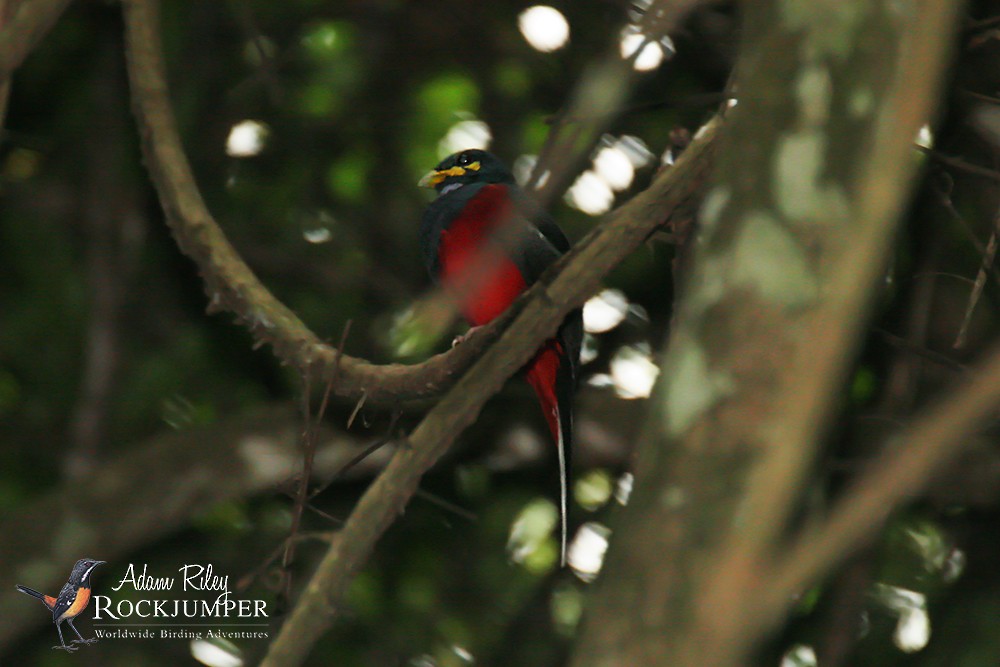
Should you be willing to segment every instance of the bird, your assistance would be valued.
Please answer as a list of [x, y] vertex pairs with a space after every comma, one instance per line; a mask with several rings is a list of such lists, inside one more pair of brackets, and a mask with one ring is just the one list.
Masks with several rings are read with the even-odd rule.
[[[91, 575], [96, 567], [106, 563], [103, 561], [86, 558], [77, 561], [72, 570], [69, 579], [56, 597], [49, 596], [22, 585], [16, 585], [16, 590], [39, 600], [52, 612], [53, 621], [59, 634], [61, 645], [51, 647], [71, 652], [79, 648], [71, 645], [76, 643], [89, 644], [99, 640], [95, 639], [84, 639], [72, 622], [88, 606], [91, 596]], [[79, 639], [72, 641], [70, 646], [65, 643], [61, 629], [62, 622], [67, 622]]]
[[[423, 214], [419, 235], [422, 258], [432, 279], [458, 296], [458, 309], [473, 328], [485, 325], [503, 313], [551, 264], [571, 248], [568, 239], [554, 221], [520, 188], [502, 160], [485, 150], [470, 149], [451, 154], [420, 180], [420, 185], [436, 189], [437, 195]], [[573, 399], [578, 381], [583, 332], [582, 311], [577, 309], [568, 314], [554, 337], [546, 341], [525, 366], [527, 381], [534, 390], [557, 449], [560, 485], [560, 560], [566, 565], [568, 483], [573, 437]]]

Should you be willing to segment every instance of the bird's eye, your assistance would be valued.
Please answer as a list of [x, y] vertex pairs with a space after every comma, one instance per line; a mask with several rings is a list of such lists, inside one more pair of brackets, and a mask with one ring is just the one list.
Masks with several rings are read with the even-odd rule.
[[466, 153], [461, 153], [458, 158], [457, 163], [458, 166], [466, 166], [470, 164], [471, 160], [470, 156]]

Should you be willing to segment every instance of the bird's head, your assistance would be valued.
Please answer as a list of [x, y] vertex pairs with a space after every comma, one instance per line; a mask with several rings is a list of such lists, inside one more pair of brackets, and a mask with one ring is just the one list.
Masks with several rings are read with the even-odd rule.
[[107, 562], [88, 558], [77, 561], [72, 571], [70, 579], [74, 581], [81, 582], [86, 581], [96, 567]]
[[497, 157], [486, 151], [477, 149], [469, 149], [451, 155], [443, 160], [419, 182], [421, 186], [435, 188], [439, 193], [444, 194], [467, 184], [474, 183], [513, 183], [514, 179], [510, 171]]

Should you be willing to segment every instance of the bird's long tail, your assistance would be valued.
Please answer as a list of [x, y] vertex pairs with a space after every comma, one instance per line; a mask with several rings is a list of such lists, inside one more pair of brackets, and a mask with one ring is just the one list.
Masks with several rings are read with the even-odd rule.
[[50, 609], [54, 603], [54, 599], [50, 596], [45, 595], [33, 589], [20, 585], [15, 585], [17, 590], [22, 593], [38, 599]]
[[557, 339], [550, 339], [530, 362], [527, 373], [527, 379], [537, 395], [557, 449], [559, 464], [560, 492], [560, 520], [561, 524], [560, 545], [561, 564], [566, 565], [568, 524], [568, 474], [572, 449], [572, 432], [573, 416], [572, 409], [573, 375], [571, 365], [566, 357], [562, 344]]

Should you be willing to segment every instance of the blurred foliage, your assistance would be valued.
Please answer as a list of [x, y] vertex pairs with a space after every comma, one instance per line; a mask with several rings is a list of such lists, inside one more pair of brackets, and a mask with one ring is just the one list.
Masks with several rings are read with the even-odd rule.
[[[612, 49], [627, 15], [627, 3], [587, 0], [560, 5], [573, 31], [568, 47], [545, 55], [533, 50], [516, 29], [523, 2], [463, 3], [448, 0], [360, 2], [235, 0], [209, 3], [163, 2], [163, 30], [175, 111], [202, 193], [235, 246], [266, 284], [324, 338], [336, 342], [350, 320], [349, 352], [381, 362], [426, 352], [401, 323], [427, 286], [415, 235], [428, 194], [415, 187], [419, 177], [442, 157], [442, 141], [459, 121], [482, 120], [493, 134], [491, 149], [509, 161], [537, 153], [576, 79], [596, 54]], [[171, 240], [141, 164], [124, 73], [119, 6], [90, 0], [76, 3], [15, 76], [0, 162], [0, 511], [16, 512], [67, 478], [74, 460], [96, 465], [166, 429], [186, 429], [271, 402], [298, 400], [299, 381], [224, 316], [208, 317], [199, 277]], [[524, 387], [515, 382], [489, 405], [457, 451], [425, 481], [426, 492], [475, 514], [475, 520], [419, 497], [383, 539], [373, 559], [352, 585], [349, 611], [313, 652], [312, 665], [555, 665], [564, 659], [582, 608], [585, 583], [557, 566], [558, 548], [552, 534], [556, 480], [541, 418]], [[854, 665], [994, 665], [1000, 650], [993, 626], [1000, 598], [993, 503], [971, 507], [945, 499], [925, 502], [890, 526], [872, 553], [856, 624], [836, 619], [837, 583], [817, 589], [779, 640], [765, 651], [767, 664], [810, 664], [801, 649], [860, 634]], [[981, 256], [964, 230], [931, 196], [940, 171], [932, 169], [913, 207], [876, 316], [877, 326], [966, 363], [996, 332], [997, 292], [992, 282], [972, 321], [970, 342], [962, 353], [950, 351]], [[608, 143], [626, 134], [643, 140], [650, 158], [618, 202], [645, 187], [678, 126], [693, 129], [720, 103], [735, 49], [734, 8], [721, 2], [700, 10], [674, 38], [677, 57], [641, 77], [628, 107], [609, 130]], [[951, 378], [951, 371], [903, 352], [873, 333], [845, 396], [845, 411], [819, 478], [825, 497], [837, 495], [847, 471], [869, 456], [913, 410]], [[276, 490], [268, 496], [206, 507], [184, 532], [143, 549], [129, 560], [171, 571], [181, 562], [210, 562], [236, 579], [256, 570], [282, 542], [290, 525], [290, 501]], [[670, 249], [658, 245], [629, 259], [607, 280], [641, 309], [593, 341], [597, 353], [584, 375], [602, 375], [617, 349], [662, 341], [671, 312]], [[596, 449], [633, 438], [635, 412], [606, 385], [584, 388], [582, 422], [598, 423], [580, 436]], [[577, 469], [573, 523], [605, 522], [616, 504], [612, 491], [629, 458], [625, 450], [609, 466]], [[879, 598], [875, 583], [925, 595], [933, 634], [927, 649], [905, 653], [892, 641], [901, 610]], [[120, 640], [98, 644], [103, 664], [194, 665], [186, 642], [157, 642], [155, 650]], [[997, 209], [993, 190], [960, 175], [952, 176], [954, 206], [982, 240]], [[50, 652], [52, 628], [40, 631], [4, 655], [3, 664], [68, 664], [75, 659]], [[999, 52], [993, 46], [962, 59], [957, 76], [968, 88], [992, 93], [995, 67]], [[984, 149], [963, 125], [960, 110], [947, 109], [938, 144], [975, 159]], [[323, 513], [344, 518], [365, 486], [358, 482], [337, 484], [315, 501]], [[248, 119], [262, 127], [259, 152], [243, 157], [226, 153], [231, 130]], [[558, 201], [551, 211], [573, 240], [582, 237], [598, 220]], [[384, 434], [389, 416], [364, 407], [351, 432], [364, 441]], [[294, 582], [300, 586], [326, 545], [314, 540], [300, 547]], [[306, 531], [328, 531], [337, 527], [316, 514], [306, 514]], [[266, 575], [252, 583], [256, 595], [278, 602]], [[343, 427], [354, 406], [334, 405], [328, 419]], [[252, 660], [264, 649], [262, 641], [239, 644]], [[982, 19], [998, 12], [985, 1], [972, 9]], [[507, 461], [513, 452], [543, 450], [543, 454]], [[96, 418], [96, 432], [86, 436], [79, 423]], [[405, 414], [396, 429], [411, 427], [418, 415]], [[893, 379], [909, 363], [909, 380]]]

